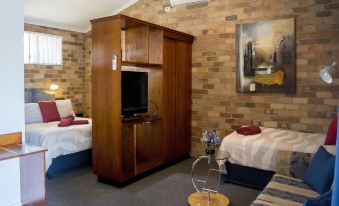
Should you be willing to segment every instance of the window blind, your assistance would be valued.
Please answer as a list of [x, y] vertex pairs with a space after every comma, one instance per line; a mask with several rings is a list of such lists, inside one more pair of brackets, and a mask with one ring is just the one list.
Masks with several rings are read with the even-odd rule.
[[40, 33], [30, 32], [24, 32], [24, 64], [31, 64], [54, 65], [62, 65], [62, 37], [54, 35]]

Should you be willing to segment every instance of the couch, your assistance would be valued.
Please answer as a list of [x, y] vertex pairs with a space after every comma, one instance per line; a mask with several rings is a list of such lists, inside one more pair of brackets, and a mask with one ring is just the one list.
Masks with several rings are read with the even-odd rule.
[[268, 184], [264, 189], [258, 196], [256, 200], [252, 204], [252, 206], [278, 206], [276, 205], [285, 206], [298, 206], [303, 205], [304, 201], [309, 198], [314, 198], [320, 195], [306, 184], [303, 182], [302, 178], [314, 154], [305, 153], [288, 151], [279, 151], [277, 155], [277, 169], [276, 173]]

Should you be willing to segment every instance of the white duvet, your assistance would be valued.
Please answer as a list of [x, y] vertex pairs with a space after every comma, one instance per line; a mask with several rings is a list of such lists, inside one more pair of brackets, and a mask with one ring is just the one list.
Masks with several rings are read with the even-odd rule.
[[[326, 135], [324, 134], [307, 133], [269, 128], [261, 127], [262, 132], [260, 134], [245, 136], [239, 134], [235, 131], [224, 138], [220, 147], [219, 154], [228, 153], [229, 157], [228, 161], [235, 164], [271, 171], [276, 171], [276, 158], [278, 150], [284, 150], [301, 152], [312, 153], [316, 152], [320, 146], [324, 143]], [[225, 161], [218, 161], [219, 165], [222, 171], [226, 172], [224, 167]]]
[[[92, 120], [88, 118], [90, 124], [82, 125], [74, 125], [67, 127], [59, 127], [56, 125], [60, 122], [38, 123], [26, 124], [26, 143], [38, 146], [48, 150], [46, 153], [46, 172], [51, 165], [52, 159], [61, 155], [65, 155], [81, 151], [88, 149], [92, 147]], [[75, 119], [87, 119], [78, 117]]]

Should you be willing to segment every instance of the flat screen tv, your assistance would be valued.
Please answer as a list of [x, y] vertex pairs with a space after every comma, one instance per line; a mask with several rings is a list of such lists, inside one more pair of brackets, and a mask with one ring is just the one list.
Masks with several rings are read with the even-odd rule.
[[141, 113], [147, 112], [148, 106], [148, 72], [122, 71], [122, 80], [121, 78], [122, 84], [121, 90], [122, 100], [122, 117], [125, 118], [135, 116]]

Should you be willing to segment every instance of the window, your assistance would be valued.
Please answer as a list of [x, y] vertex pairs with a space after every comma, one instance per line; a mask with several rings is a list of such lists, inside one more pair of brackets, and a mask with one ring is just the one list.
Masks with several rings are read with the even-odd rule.
[[62, 65], [62, 37], [54, 35], [40, 33], [30, 32], [24, 32], [24, 64], [31, 64], [54, 65]]

